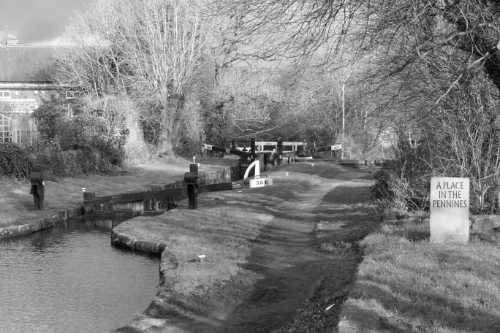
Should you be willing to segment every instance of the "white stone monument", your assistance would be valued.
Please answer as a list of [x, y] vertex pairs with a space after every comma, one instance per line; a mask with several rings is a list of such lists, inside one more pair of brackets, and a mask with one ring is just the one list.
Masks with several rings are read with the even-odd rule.
[[445, 243], [449, 242], [462, 243], [467, 243], [469, 239], [469, 195], [470, 183], [469, 178], [431, 177], [430, 200], [430, 241], [436, 243]]

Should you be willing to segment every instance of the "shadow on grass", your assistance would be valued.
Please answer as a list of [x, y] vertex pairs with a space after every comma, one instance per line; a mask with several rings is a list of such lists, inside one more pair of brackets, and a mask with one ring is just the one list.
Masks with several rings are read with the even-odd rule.
[[351, 323], [372, 332], [450, 332], [500, 332], [500, 279], [498, 273], [500, 269], [500, 255], [497, 247], [479, 242], [472, 242], [467, 245], [449, 244], [432, 244], [427, 241], [409, 241], [408, 238], [426, 237], [428, 233], [428, 224], [411, 222], [400, 222], [382, 226], [382, 232], [365, 239], [367, 257], [361, 266], [357, 282], [346, 306], [344, 313]]
[[[410, 288], [397, 289], [397, 294], [379, 286], [384, 285], [385, 281], [363, 280], [357, 284], [356, 289], [352, 292], [351, 297], [360, 300], [373, 300], [382, 307], [372, 305], [372, 310], [360, 307], [349, 310], [352, 319], [361, 325], [366, 324], [364, 328], [371, 329], [375, 332], [379, 330], [389, 330], [393, 332], [433, 332], [440, 328], [447, 332], [500, 332], [500, 316], [484, 311], [477, 307], [465, 306], [454, 300], [432, 292], [417, 292]], [[356, 307], [353, 303], [348, 307]]]
[[348, 166], [342, 166], [334, 162], [316, 161], [312, 160], [312, 161], [283, 165], [280, 169], [280, 171], [286, 171], [297, 172], [311, 175], [315, 175], [329, 179], [349, 180], [356, 179], [372, 179], [372, 178], [369, 172]]
[[252, 189], [251, 191], [254, 193], [263, 194], [270, 197], [275, 197], [283, 200], [292, 201], [300, 199], [297, 194], [303, 192], [310, 190], [312, 187], [312, 183], [305, 181], [299, 181], [290, 179], [285, 182], [281, 180], [276, 181], [277, 186], [268, 186], [270, 187]]
[[[321, 332], [334, 329], [337, 325], [340, 306], [346, 298], [361, 258], [360, 254], [356, 247], [346, 243], [355, 242], [365, 236], [379, 222], [374, 220], [367, 205], [370, 199], [368, 186], [341, 186], [335, 188], [324, 196], [320, 205], [311, 211], [309, 218], [292, 215], [302, 212], [272, 212], [275, 218], [262, 231], [253, 243], [252, 250], [245, 268], [256, 272], [264, 278], [256, 284], [253, 292], [231, 315], [218, 332], [293, 332]], [[316, 233], [303, 231], [301, 225], [312, 225], [325, 218], [332, 223], [344, 223], [343, 227], [339, 230]], [[321, 246], [328, 241], [332, 246], [329, 251], [323, 251]], [[283, 198], [280, 194], [272, 193], [269, 195]]]
[[371, 198], [368, 186], [358, 186], [354, 187], [348, 186], [339, 186], [334, 189], [327, 194], [323, 199], [322, 206], [329, 204], [333, 204], [337, 205], [342, 204], [353, 204], [366, 203], [370, 202]]
[[387, 224], [382, 227], [383, 232], [390, 234], [395, 235], [402, 237], [411, 241], [418, 241], [429, 240], [430, 236], [430, 230], [429, 223], [421, 223], [419, 222], [402, 220], [401, 222]]

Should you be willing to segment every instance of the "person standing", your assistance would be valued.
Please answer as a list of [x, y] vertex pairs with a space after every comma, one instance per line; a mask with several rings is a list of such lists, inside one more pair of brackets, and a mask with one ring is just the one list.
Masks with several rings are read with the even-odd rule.
[[276, 148], [273, 148], [273, 149], [271, 153], [271, 165], [272, 163], [273, 167], [276, 167], [278, 164], [278, 160], [279, 158], [278, 153]]
[[31, 189], [29, 193], [33, 195], [34, 203], [34, 207], [39, 210], [43, 209], [44, 201], [44, 189], [45, 185], [44, 178], [42, 170], [39, 166], [34, 166], [31, 172], [30, 181], [31, 179]]

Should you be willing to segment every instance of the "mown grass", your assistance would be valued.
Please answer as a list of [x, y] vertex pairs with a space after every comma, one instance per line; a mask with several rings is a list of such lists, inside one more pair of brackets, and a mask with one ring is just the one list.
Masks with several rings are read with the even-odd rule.
[[328, 179], [351, 179], [353, 173], [359, 173], [356, 169], [351, 168], [347, 168], [331, 162], [317, 161], [311, 160], [313, 161], [301, 162], [302, 163], [283, 164], [280, 170], [284, 171], [288, 171], [312, 175], [316, 175]]
[[357, 279], [348, 299], [344, 304], [339, 325], [339, 332], [500, 332], [500, 249], [498, 245], [475, 240], [466, 245], [451, 244], [445, 245], [431, 244], [428, 240], [429, 231], [428, 222], [415, 220], [385, 224], [378, 233], [370, 235], [361, 242], [365, 257], [359, 268]]

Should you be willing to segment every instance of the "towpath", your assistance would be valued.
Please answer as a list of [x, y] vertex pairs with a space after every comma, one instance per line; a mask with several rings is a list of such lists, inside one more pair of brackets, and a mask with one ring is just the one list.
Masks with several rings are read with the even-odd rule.
[[347, 294], [361, 256], [355, 244], [379, 223], [369, 200], [369, 187], [372, 183], [367, 173], [347, 169], [321, 162], [312, 164], [305, 163], [287, 166], [271, 174], [276, 181], [276, 186], [266, 188], [203, 194], [198, 210], [177, 209], [156, 217], [141, 217], [130, 220], [114, 229], [130, 247], [151, 242], [165, 246], [162, 259], [162, 286], [149, 308], [129, 325], [118, 331], [123, 332], [249, 332], [330, 332], [336, 328], [340, 307]]

